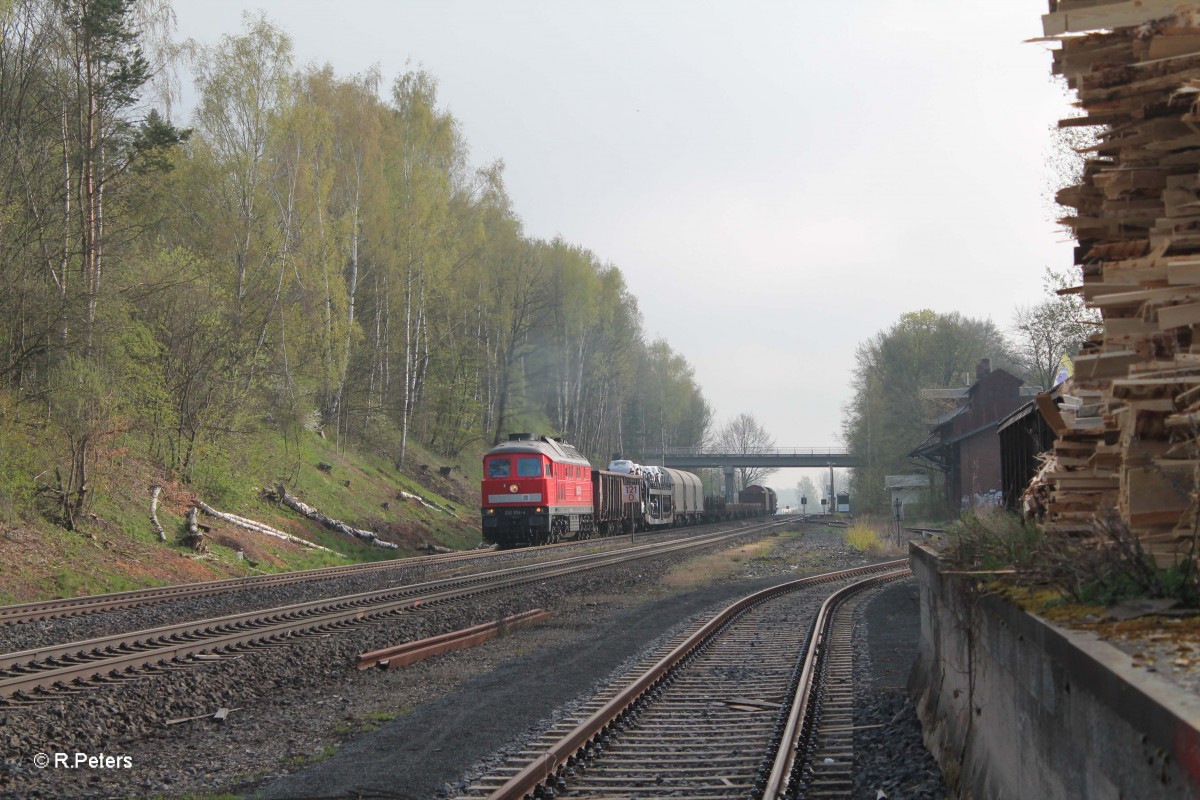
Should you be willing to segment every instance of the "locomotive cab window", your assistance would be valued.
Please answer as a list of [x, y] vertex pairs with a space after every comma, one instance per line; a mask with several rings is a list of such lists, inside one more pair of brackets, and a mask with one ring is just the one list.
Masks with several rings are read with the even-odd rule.
[[511, 464], [510, 460], [506, 458], [494, 459], [489, 462], [487, 472], [489, 478], [506, 478], [510, 476], [511, 470]]
[[540, 477], [542, 473], [541, 466], [541, 459], [536, 457], [522, 457], [518, 459], [517, 469], [519, 477]]

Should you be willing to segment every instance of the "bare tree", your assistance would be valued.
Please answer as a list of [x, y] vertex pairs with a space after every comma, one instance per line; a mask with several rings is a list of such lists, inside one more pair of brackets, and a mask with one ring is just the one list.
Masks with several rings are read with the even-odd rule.
[[810, 513], [815, 513], [814, 509], [820, 506], [820, 499], [823, 495], [821, 491], [814, 482], [810, 476], [805, 475], [796, 483], [797, 499], [797, 503], [801, 504], [801, 497], [808, 501], [803, 509]]
[[[774, 439], [751, 414], [743, 412], [720, 428], [715, 437], [714, 448], [721, 453], [747, 454], [768, 452], [776, 448]], [[759, 467], [739, 467], [737, 471], [738, 485], [739, 489], [759, 482], [777, 470], [773, 468]]]
[[1086, 308], [1080, 298], [1073, 294], [1058, 295], [1056, 290], [1064, 288], [1066, 281], [1061, 274], [1051, 273], [1048, 269], [1045, 281], [1048, 299], [1035, 306], [1016, 309], [1010, 335], [1016, 361], [1025, 372], [1027, 380], [1048, 389], [1052, 388], [1064, 355], [1072, 358], [1099, 320], [1098, 312]]

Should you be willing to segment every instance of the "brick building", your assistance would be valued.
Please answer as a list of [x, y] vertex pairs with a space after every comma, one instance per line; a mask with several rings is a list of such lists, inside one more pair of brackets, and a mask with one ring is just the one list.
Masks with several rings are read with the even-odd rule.
[[931, 435], [909, 455], [944, 473], [945, 503], [950, 510], [1002, 504], [1003, 498], [1000, 441], [997, 432], [999, 422], [1025, 403], [1036, 388], [1023, 386], [1023, 381], [1002, 369], [991, 369], [990, 359], [982, 359], [977, 366], [975, 383], [966, 388], [929, 392], [930, 397], [955, 401], [954, 407], [931, 422]]

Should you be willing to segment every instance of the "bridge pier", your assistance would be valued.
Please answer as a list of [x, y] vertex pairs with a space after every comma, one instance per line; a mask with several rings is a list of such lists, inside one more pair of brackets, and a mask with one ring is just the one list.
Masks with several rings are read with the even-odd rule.
[[723, 467], [725, 490], [725, 496], [726, 502], [734, 502], [736, 485], [735, 480], [735, 467]]

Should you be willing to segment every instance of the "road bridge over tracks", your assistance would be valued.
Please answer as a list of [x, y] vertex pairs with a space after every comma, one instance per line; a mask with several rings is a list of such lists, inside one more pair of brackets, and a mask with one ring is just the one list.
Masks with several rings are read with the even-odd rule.
[[845, 450], [836, 448], [773, 448], [751, 453], [726, 452], [712, 449], [678, 448], [667, 447], [662, 452], [647, 454], [647, 462], [680, 469], [693, 469], [708, 468], [721, 469], [725, 477], [725, 492], [727, 497], [732, 497], [734, 490], [734, 473], [737, 468], [765, 467], [774, 469], [787, 467], [810, 468], [830, 468], [830, 485], [833, 483], [832, 469], [836, 467], [847, 468], [860, 466], [860, 460]]

